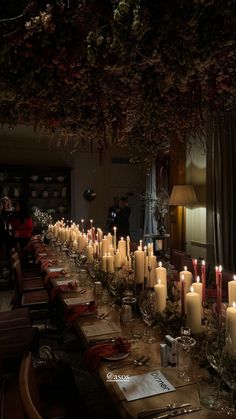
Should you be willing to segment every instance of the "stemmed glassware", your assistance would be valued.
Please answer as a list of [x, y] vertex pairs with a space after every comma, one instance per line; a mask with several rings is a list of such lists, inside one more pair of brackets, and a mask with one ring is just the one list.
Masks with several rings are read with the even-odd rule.
[[209, 335], [206, 344], [206, 357], [210, 365], [216, 373], [214, 376], [215, 380], [215, 394], [211, 394], [211, 398], [210, 398], [208, 407], [213, 409], [217, 409], [224, 410], [224, 404], [222, 400], [221, 393], [220, 367], [220, 363], [224, 341], [224, 336], [223, 332], [218, 331], [217, 335]]
[[230, 405], [226, 412], [226, 416], [236, 417], [236, 409], [234, 403], [234, 397], [236, 390], [236, 353], [233, 349], [231, 338], [227, 336], [220, 360], [219, 366], [219, 370], [223, 381], [227, 384], [230, 389]]
[[142, 317], [146, 325], [146, 331], [143, 337], [143, 341], [147, 343], [151, 343], [156, 342], [156, 338], [152, 335], [151, 331], [151, 327], [154, 322], [156, 319], [156, 312], [155, 295], [153, 290], [149, 289], [144, 289], [146, 290], [141, 291], [139, 301], [139, 308], [142, 315]]

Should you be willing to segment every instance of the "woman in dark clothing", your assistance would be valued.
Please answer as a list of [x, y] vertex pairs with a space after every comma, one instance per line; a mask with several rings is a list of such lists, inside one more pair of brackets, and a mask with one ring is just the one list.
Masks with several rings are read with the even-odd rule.
[[22, 248], [23, 249], [30, 240], [31, 236], [32, 236], [33, 226], [33, 222], [32, 217], [31, 217], [26, 204], [24, 200], [17, 200], [16, 203], [15, 207], [15, 211], [10, 221], [11, 223], [14, 238], [16, 243], [17, 243], [18, 241]]
[[130, 236], [130, 228], [129, 219], [131, 210], [128, 204], [128, 198], [124, 197], [120, 199], [121, 204], [121, 208], [120, 211], [117, 215], [116, 221], [118, 230], [118, 237], [125, 237]]

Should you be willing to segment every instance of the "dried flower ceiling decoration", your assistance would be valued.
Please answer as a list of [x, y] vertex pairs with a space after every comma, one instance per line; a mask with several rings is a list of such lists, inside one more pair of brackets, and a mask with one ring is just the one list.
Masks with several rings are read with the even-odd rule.
[[24, 1], [2, 0], [0, 7], [2, 19], [0, 23], [1, 38], [0, 63], [0, 122], [11, 125], [30, 124], [45, 131], [55, 140], [76, 144], [80, 141], [93, 144], [101, 151], [111, 142], [133, 150], [136, 161], [153, 159], [162, 150], [167, 148], [172, 136], [183, 142], [188, 134], [199, 133], [204, 126], [202, 114], [205, 109], [229, 111], [235, 110], [235, 82], [236, 62], [235, 37], [236, 17], [234, 0], [160, 0], [156, 1], [140, 0], [40, 0]]

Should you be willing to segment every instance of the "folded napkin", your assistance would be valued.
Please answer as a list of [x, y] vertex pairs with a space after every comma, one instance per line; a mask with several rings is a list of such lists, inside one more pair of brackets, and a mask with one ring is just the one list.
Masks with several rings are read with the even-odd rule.
[[88, 303], [84, 303], [72, 308], [68, 308], [65, 313], [65, 319], [67, 324], [71, 324], [77, 318], [82, 314], [92, 313], [96, 311], [97, 310], [97, 306], [95, 301], [91, 301]]
[[108, 357], [115, 354], [121, 353], [125, 353], [130, 352], [131, 348], [131, 345], [124, 338], [120, 337], [115, 340], [115, 343], [99, 344], [92, 347], [88, 349], [85, 353], [85, 362], [90, 372], [91, 372], [95, 371], [98, 367], [103, 357]]
[[51, 300], [57, 299], [55, 298], [62, 293], [69, 292], [77, 289], [78, 285], [77, 284], [72, 282], [68, 282], [68, 284], [60, 284], [51, 290], [50, 295]]

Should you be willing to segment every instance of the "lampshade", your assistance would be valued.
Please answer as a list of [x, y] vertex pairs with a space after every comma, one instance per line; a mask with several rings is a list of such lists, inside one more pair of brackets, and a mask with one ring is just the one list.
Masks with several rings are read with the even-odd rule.
[[196, 196], [195, 191], [192, 185], [174, 185], [171, 194], [169, 201], [169, 205], [178, 206], [184, 206], [184, 207], [188, 206], [192, 206], [197, 204], [197, 200]]

